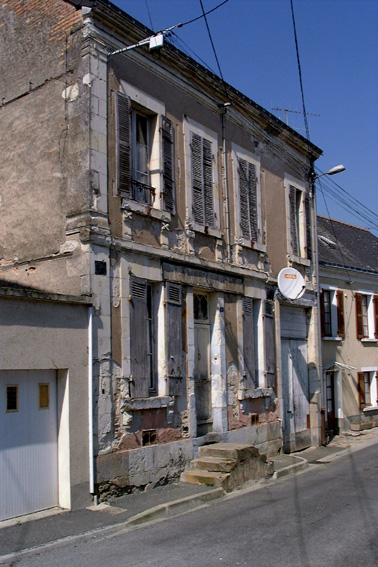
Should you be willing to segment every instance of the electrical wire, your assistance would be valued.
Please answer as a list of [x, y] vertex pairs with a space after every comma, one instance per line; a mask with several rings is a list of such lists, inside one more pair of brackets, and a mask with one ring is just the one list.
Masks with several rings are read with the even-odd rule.
[[224, 0], [224, 1], [209, 11], [199, 16], [180, 25], [180, 27], [182, 27], [186, 25], [188, 25], [200, 19], [205, 17], [211, 13], [215, 11], [222, 6], [228, 2], [230, 0]]
[[220, 76], [223, 82], [224, 82], [223, 74], [222, 73], [218, 58], [214, 44], [212, 38], [210, 30], [207, 19], [207, 16], [204, 9], [202, 0], [199, 0], [202, 9], [203, 15], [208, 33], [210, 41], [219, 71]]
[[305, 104], [303, 85], [302, 76], [301, 65], [300, 61], [298, 43], [296, 29], [295, 18], [294, 13], [293, 0], [290, 0], [293, 25], [294, 34], [296, 51], [298, 68], [299, 76], [300, 86], [302, 101], [303, 113], [306, 131], [307, 139], [310, 140], [310, 135]]
[[152, 20], [149, 8], [148, 1], [149, 0], [145, 0], [146, 7], [148, 14], [150, 22], [151, 27], [152, 31], [154, 29], [153, 26]]

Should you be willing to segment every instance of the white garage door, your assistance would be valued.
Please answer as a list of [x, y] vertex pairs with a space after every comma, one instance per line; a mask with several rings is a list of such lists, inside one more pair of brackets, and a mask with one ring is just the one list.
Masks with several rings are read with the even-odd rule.
[[49, 370], [0, 371], [0, 520], [6, 519], [56, 506], [58, 502], [57, 434], [57, 409], [56, 372]]

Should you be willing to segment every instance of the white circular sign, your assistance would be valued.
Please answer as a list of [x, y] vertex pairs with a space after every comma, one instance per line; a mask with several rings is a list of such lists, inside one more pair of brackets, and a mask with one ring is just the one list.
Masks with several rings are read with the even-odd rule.
[[278, 279], [278, 285], [279, 289], [283, 296], [289, 299], [294, 300], [298, 299], [304, 294], [305, 290], [305, 284], [303, 276], [296, 269], [292, 268], [284, 268], [279, 272]]

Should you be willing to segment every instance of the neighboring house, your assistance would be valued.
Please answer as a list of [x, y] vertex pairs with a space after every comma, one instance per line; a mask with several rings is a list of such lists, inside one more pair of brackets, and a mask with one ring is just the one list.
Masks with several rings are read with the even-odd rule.
[[326, 421], [328, 430], [335, 432], [378, 425], [378, 239], [367, 230], [323, 217], [318, 217], [318, 240], [323, 379], [323, 405], [326, 411]]
[[[109, 55], [115, 50], [144, 40], [152, 32], [106, 0], [36, 2], [4, 0], [1, 5], [1, 126], [2, 186], [0, 262], [4, 284], [44, 295], [45, 328], [61, 329], [60, 356], [54, 356], [59, 341], [44, 344], [42, 334], [28, 335], [28, 351], [20, 358], [20, 346], [8, 341], [9, 354], [1, 357], [1, 370], [49, 370], [59, 393], [52, 395], [58, 408], [64, 399], [66, 419], [58, 420], [58, 462], [62, 457], [59, 438], [71, 456], [71, 468], [63, 477], [53, 472], [60, 494], [62, 481], [71, 498], [58, 498], [58, 505], [73, 506], [90, 496], [122, 492], [166, 482], [178, 476], [203, 443], [219, 440], [253, 443], [271, 456], [283, 448], [288, 451], [320, 443], [320, 368], [313, 245], [315, 220], [311, 190], [313, 164], [322, 151], [285, 124], [168, 43], [158, 52], [142, 46], [119, 55]], [[286, 266], [296, 267], [305, 278], [306, 292], [298, 302], [286, 301], [277, 291], [277, 274]], [[34, 313], [20, 299], [20, 340]], [[73, 334], [69, 303], [75, 306], [81, 333]], [[11, 431], [8, 442], [17, 448], [19, 440]], [[69, 377], [61, 388], [59, 378], [65, 371]], [[6, 376], [0, 400], [11, 383]], [[81, 367], [78, 374], [69, 371], [72, 365]]]

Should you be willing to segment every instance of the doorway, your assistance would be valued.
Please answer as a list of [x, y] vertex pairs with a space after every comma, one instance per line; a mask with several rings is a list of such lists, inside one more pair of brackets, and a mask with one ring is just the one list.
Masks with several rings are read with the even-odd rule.
[[193, 296], [194, 318], [194, 374], [197, 428], [197, 437], [202, 436], [211, 431], [213, 423], [212, 408], [212, 395], [211, 397], [212, 382], [210, 362], [210, 349], [211, 331], [209, 317], [209, 300], [206, 294], [195, 293]]

